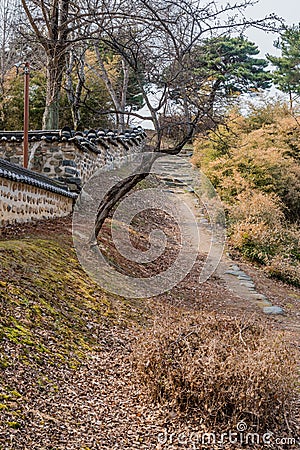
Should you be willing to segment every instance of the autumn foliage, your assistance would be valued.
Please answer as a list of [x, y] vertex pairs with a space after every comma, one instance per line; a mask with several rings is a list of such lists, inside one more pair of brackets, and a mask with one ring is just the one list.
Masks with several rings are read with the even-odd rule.
[[300, 218], [300, 123], [297, 117], [292, 117], [283, 103], [276, 102], [260, 107], [253, 107], [246, 117], [235, 111], [231, 112], [225, 123], [207, 136], [199, 136], [195, 144], [194, 162], [207, 174], [217, 189], [225, 205], [227, 212], [230, 244], [244, 256], [265, 266], [267, 271], [272, 275], [297, 285], [300, 284], [299, 222]]

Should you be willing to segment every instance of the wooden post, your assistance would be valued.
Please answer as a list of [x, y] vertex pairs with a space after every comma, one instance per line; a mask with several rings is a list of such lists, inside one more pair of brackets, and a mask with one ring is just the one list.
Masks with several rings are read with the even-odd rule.
[[23, 151], [23, 164], [24, 168], [28, 168], [28, 141], [29, 119], [29, 86], [30, 72], [29, 63], [27, 62], [25, 63], [24, 72], [24, 130]]

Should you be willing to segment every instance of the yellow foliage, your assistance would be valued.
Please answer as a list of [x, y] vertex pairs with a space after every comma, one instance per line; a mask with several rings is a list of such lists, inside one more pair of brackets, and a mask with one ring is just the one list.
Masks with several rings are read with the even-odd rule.
[[[289, 281], [300, 283], [300, 278], [295, 275], [300, 272], [299, 230], [297, 224], [300, 219], [300, 125], [297, 118], [288, 116], [284, 107], [280, 108], [276, 103], [273, 110], [253, 111], [247, 118], [232, 112], [225, 123], [207, 137], [200, 136], [195, 140], [193, 162], [205, 172], [219, 192], [227, 211], [231, 244], [245, 256], [266, 265], [272, 275], [280, 276], [280, 269], [274, 271], [274, 265], [281, 257], [282, 263], [278, 265], [283, 268], [282, 277]], [[287, 272], [290, 265], [294, 276], [288, 277]], [[258, 123], [260, 128], [255, 128]]]

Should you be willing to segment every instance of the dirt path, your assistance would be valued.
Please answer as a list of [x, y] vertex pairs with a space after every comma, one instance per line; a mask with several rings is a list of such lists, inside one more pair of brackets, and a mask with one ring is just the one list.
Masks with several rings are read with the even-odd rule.
[[214, 280], [232, 294], [233, 300], [238, 307], [233, 309], [240, 310], [243, 314], [247, 310], [265, 315], [267, 319], [280, 327], [290, 331], [294, 334], [296, 340], [300, 343], [300, 290], [267, 277], [262, 270], [241, 261], [235, 261], [231, 258], [222, 233], [217, 234], [207, 218], [207, 214], [199, 193], [199, 184], [201, 180], [198, 175], [198, 169], [193, 168], [189, 161], [191, 154], [187, 153], [179, 157], [166, 157], [158, 160], [158, 170], [162, 174], [158, 176], [166, 186], [168, 191], [178, 196], [190, 207], [196, 219], [200, 240], [200, 253], [206, 256], [211, 252], [209, 264], [215, 268], [212, 274]]

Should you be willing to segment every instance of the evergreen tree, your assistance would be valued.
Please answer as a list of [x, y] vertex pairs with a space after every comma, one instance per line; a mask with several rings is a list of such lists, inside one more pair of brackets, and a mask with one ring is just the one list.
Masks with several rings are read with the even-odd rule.
[[271, 78], [270, 74], [266, 69], [269, 63], [264, 59], [255, 57], [259, 52], [258, 47], [252, 42], [243, 37], [236, 37], [223, 36], [209, 39], [196, 48], [194, 54], [194, 73], [199, 82], [200, 92], [207, 92], [206, 99], [208, 109], [210, 112], [218, 101], [223, 102], [244, 93], [256, 92], [260, 89], [265, 89], [271, 87]]
[[268, 60], [272, 63], [275, 68], [273, 75], [273, 81], [276, 87], [283, 92], [289, 94], [290, 108], [292, 113], [294, 101], [300, 96], [300, 25], [294, 25], [290, 27], [287, 27], [278, 40], [274, 42], [274, 46], [281, 51], [281, 56], [277, 56], [267, 55]]

